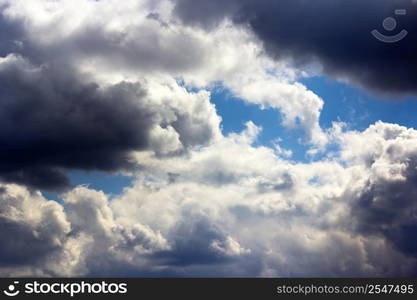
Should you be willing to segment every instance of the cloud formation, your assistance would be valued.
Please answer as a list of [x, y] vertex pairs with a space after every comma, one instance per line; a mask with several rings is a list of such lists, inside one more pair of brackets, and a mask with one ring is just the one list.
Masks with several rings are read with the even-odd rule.
[[[66, 194], [62, 205], [46, 200], [39, 194], [31, 194], [23, 188], [15, 185], [2, 185], [2, 211], [3, 235], [8, 236], [13, 232], [16, 240], [42, 241], [37, 252], [22, 253], [19, 243], [11, 242], [3, 249], [2, 274], [54, 274], [120, 276], [136, 275], [155, 276], [414, 276], [417, 260], [415, 243], [409, 238], [416, 226], [415, 175], [416, 131], [396, 125], [379, 122], [363, 132], [348, 131], [338, 135], [341, 147], [340, 155], [332, 161], [325, 161], [308, 164], [292, 164], [276, 156], [272, 149], [252, 146], [254, 125], [248, 124], [248, 129], [239, 135], [231, 135], [200, 151], [194, 152], [191, 158], [148, 158], [148, 167], [134, 185], [111, 200], [103, 193], [84, 187], [78, 187]], [[35, 218], [25, 215], [15, 218], [11, 212], [24, 205], [31, 206], [39, 205]], [[38, 233], [29, 240], [27, 235], [34, 227]], [[61, 258], [77, 255], [71, 262]], [[366, 142], [370, 147], [356, 147]], [[174, 182], [169, 174], [177, 173]], [[14, 262], [13, 272], [10, 271], [10, 262]], [[139, 161], [145, 161], [143, 152]], [[225, 156], [225, 148], [231, 157]], [[20, 256], [11, 259], [10, 255]]]
[[[205, 1], [177, 0], [175, 11], [186, 23], [197, 24], [210, 28], [226, 18], [233, 20], [237, 24], [248, 25], [251, 29], [262, 41], [268, 53], [275, 59], [290, 58], [297, 64], [305, 65], [318, 62], [324, 73], [336, 78], [349, 81], [376, 92], [397, 96], [417, 93], [414, 77], [417, 77], [415, 66], [417, 62], [417, 36], [413, 29], [417, 27], [416, 21], [417, 7], [412, 0], [388, 1], [383, 2], [376, 0], [364, 1], [356, 0], [347, 2], [342, 0], [333, 1], [325, 0], [311, 2], [299, 0], [277, 1], [270, 0], [254, 1], [250, 0], [232, 1], [212, 1], [208, 5]], [[395, 34], [404, 29], [409, 31], [407, 38], [400, 42], [392, 44], [384, 44], [374, 38], [370, 33], [374, 28], [389, 36], [394, 34], [382, 28], [382, 22], [387, 17], [395, 17], [398, 23]], [[395, 16], [395, 9], [407, 9], [407, 16]]]
[[[210, 93], [204, 90], [219, 81], [237, 97], [265, 108], [275, 108], [282, 113], [284, 126], [291, 128], [301, 127], [306, 133], [305, 141], [321, 149], [328, 141], [319, 124], [319, 117], [324, 101], [305, 88], [302, 84], [294, 82], [294, 71], [265, 57], [253, 37], [243, 30], [226, 25], [209, 35], [205, 31], [182, 26], [171, 20], [170, 10], [160, 3], [159, 14], [152, 13], [147, 3], [131, 1], [117, 5], [119, 13], [114, 13], [115, 2], [79, 1], [78, 5], [68, 1], [51, 2], [47, 1], [5, 1], [0, 19], [10, 31], [2, 38], [3, 56], [1, 60], [2, 130], [2, 156], [5, 161], [0, 171], [0, 178], [7, 182], [23, 183], [36, 188], [59, 190], [70, 185], [65, 173], [72, 169], [114, 171], [122, 171], [134, 167], [128, 162], [132, 151], [153, 150], [159, 155], [176, 155], [186, 152], [192, 147], [208, 144], [220, 136], [219, 119], [209, 99]], [[19, 129], [14, 125], [17, 114], [20, 119]], [[266, 69], [275, 69], [273, 76]], [[90, 14], [99, 16], [92, 21]], [[198, 88], [199, 92], [190, 92], [194, 88]], [[135, 21], [131, 22], [132, 12]]]
[[[70, 185], [65, 173], [70, 170], [79, 169], [84, 170], [121, 171], [130, 170], [135, 167], [129, 162], [132, 151], [152, 150], [159, 155], [176, 155], [186, 152], [191, 147], [207, 144], [219, 136], [219, 119], [206, 91], [189, 92], [171, 77], [162, 80], [140, 77], [112, 80], [97, 78], [106, 70], [89, 70], [84, 60], [94, 61], [106, 68], [138, 68], [141, 74], [147, 73], [150, 68], [140, 63], [162, 62], [162, 57], [169, 57], [163, 48], [160, 54], [137, 47], [131, 52], [142, 57], [135, 59], [126, 53], [131, 45], [117, 45], [112, 40], [112, 35], [101, 28], [99, 24], [80, 24], [68, 34], [67, 22], [57, 23], [55, 33], [60, 32], [59, 38], [49, 29], [56, 21], [54, 13], [48, 14], [55, 6], [49, 1], [22, 3], [18, 1], [2, 6], [0, 21], [12, 29], [2, 37], [3, 56], [0, 60], [0, 93], [2, 101], [0, 105], [1, 127], [0, 131], [2, 164], [0, 168], [0, 177], [3, 181], [21, 183], [35, 188], [60, 190]], [[62, 6], [70, 9], [70, 2], [63, 1]], [[184, 44], [181, 38], [174, 37], [178, 43]], [[41, 14], [31, 14], [28, 7]], [[104, 60], [112, 62], [110, 66], [105, 65]], [[153, 43], [142, 43], [143, 48]], [[95, 42], [87, 37], [96, 36]], [[55, 13], [66, 12], [58, 9]], [[173, 64], [177, 60], [171, 57]], [[150, 34], [157, 34], [150, 29]], [[147, 53], [156, 57], [148, 57]], [[134, 61], [139, 65], [132, 65]]]
[[[416, 178], [417, 154], [417, 130], [379, 121], [363, 131], [347, 130], [343, 123], [334, 123], [332, 128], [323, 129], [319, 123], [324, 101], [297, 80], [313, 72], [298, 66], [318, 61], [326, 73], [385, 93], [415, 92], [413, 63], [416, 52], [404, 51], [400, 60], [386, 58], [416, 40], [413, 35], [397, 48], [379, 44], [369, 38], [369, 26], [379, 23], [391, 7], [387, 4], [376, 7], [376, 1], [344, 3], [325, 1], [313, 4], [302, 1], [172, 1], [2, 0], [0, 4], [0, 25], [8, 30], [0, 32], [0, 219], [2, 247], [0, 251], [0, 276], [417, 276], [417, 246], [411, 237], [417, 230]], [[290, 150], [260, 146], [256, 143], [262, 128], [248, 120], [245, 130], [222, 135], [221, 120], [211, 100], [211, 92], [222, 87], [242, 101], [279, 111], [285, 129], [303, 129], [301, 142], [313, 153], [332, 147], [322, 158], [303, 163], [288, 160]], [[66, 174], [72, 170], [129, 171], [136, 179], [119, 194], [110, 196], [87, 186], [71, 186]], [[49, 189], [62, 191], [59, 202], [50, 200], [41, 192]], [[414, 10], [404, 2], [412, 17]], [[387, 77], [382, 76], [386, 69], [392, 70]], [[354, 16], [355, 24], [347, 22]]]
[[[217, 134], [217, 120], [213, 109], [208, 102], [207, 97], [204, 93], [198, 94], [178, 93], [171, 103], [154, 104], [149, 99], [146, 90], [140, 83], [123, 82], [103, 87], [86, 79], [80, 74], [73, 74], [70, 68], [62, 70], [47, 66], [35, 67], [23, 58], [15, 55], [9, 55], [0, 61], [0, 91], [2, 98], [0, 109], [1, 125], [0, 136], [1, 140], [0, 155], [4, 160], [0, 169], [0, 176], [3, 180], [27, 184], [39, 188], [64, 188], [68, 183], [62, 169], [76, 169], [114, 171], [132, 168], [129, 158], [130, 151], [153, 148], [158, 153], [168, 153], [183, 150], [191, 146], [207, 143]], [[187, 101], [188, 107], [182, 110], [179, 101]], [[172, 144], [167, 143], [167, 139], [172, 139]], [[194, 113], [193, 109], [199, 109], [198, 113]]]

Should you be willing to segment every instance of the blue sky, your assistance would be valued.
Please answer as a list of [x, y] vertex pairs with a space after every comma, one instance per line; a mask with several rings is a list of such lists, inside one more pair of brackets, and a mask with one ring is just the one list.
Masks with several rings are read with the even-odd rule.
[[351, 129], [362, 130], [379, 120], [390, 123], [394, 123], [413, 128], [417, 128], [417, 120], [413, 114], [409, 111], [417, 111], [417, 105], [416, 98], [410, 97], [400, 100], [396, 99], [373, 96], [351, 85], [345, 84], [334, 80], [330, 80], [324, 77], [311, 77], [301, 81], [311, 90], [324, 99], [325, 103], [320, 120], [322, 126], [326, 128], [330, 127], [333, 121], [338, 120], [348, 123]]

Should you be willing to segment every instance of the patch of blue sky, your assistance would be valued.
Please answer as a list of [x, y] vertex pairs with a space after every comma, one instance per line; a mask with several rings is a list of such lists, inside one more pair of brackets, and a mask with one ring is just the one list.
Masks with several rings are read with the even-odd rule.
[[[130, 176], [126, 176], [121, 174], [101, 172], [95, 171], [88, 172], [82, 171], [73, 171], [68, 174], [72, 186], [85, 185], [91, 188], [100, 191], [102, 191], [110, 197], [121, 194], [124, 188], [130, 186], [134, 177]], [[61, 202], [61, 197], [59, 194], [52, 192], [43, 192], [43, 195], [48, 199], [49, 199]]]
[[221, 125], [223, 134], [226, 135], [232, 132], [240, 132], [245, 129], [245, 123], [251, 121], [258, 126], [262, 126], [262, 130], [253, 146], [261, 146], [274, 147], [274, 143], [278, 141], [279, 146], [286, 150], [291, 150], [293, 153], [291, 159], [297, 161], [303, 161], [306, 159], [305, 154], [309, 147], [300, 142], [303, 136], [303, 131], [300, 129], [287, 129], [282, 126], [282, 119], [278, 110], [269, 108], [261, 109], [258, 105], [245, 102], [235, 97], [226, 89], [218, 88], [212, 90], [211, 102], [215, 104], [217, 112], [221, 117], [222, 121]]
[[320, 123], [323, 128], [327, 128], [331, 127], [333, 121], [342, 121], [347, 123], [352, 130], [363, 130], [378, 121], [397, 124], [411, 128], [417, 128], [417, 99], [410, 97], [403, 99], [391, 99], [373, 95], [348, 84], [328, 79], [325, 77], [313, 77], [306, 78], [301, 81], [304, 85], [322, 98], [325, 102], [321, 116]]
[[[409, 97], [401, 100], [378, 97], [351, 85], [324, 77], [312, 77], [302, 79], [301, 82], [324, 100], [324, 105], [320, 119], [320, 126], [325, 130], [332, 127], [332, 122], [339, 121], [347, 123], [350, 130], [363, 130], [380, 120], [385, 122], [397, 124], [412, 128], [417, 128], [417, 99]], [[212, 101], [216, 106], [217, 112], [222, 118], [222, 130], [225, 135], [231, 132], [239, 132], [243, 130], [247, 121], [251, 121], [263, 128], [255, 145], [260, 145], [272, 147], [275, 140], [280, 139], [280, 146], [293, 152], [292, 161], [305, 162], [322, 159], [327, 153], [323, 153], [312, 157], [306, 154], [310, 147], [302, 143], [303, 133], [302, 129], [286, 129], [281, 125], [282, 119], [278, 111], [274, 109], [261, 109], [258, 105], [247, 103], [233, 96], [227, 89], [218, 86], [212, 90]], [[330, 145], [328, 152], [336, 151], [334, 147]]]
[[120, 194], [123, 190], [123, 188], [130, 186], [132, 181], [136, 177], [130, 176], [126, 176], [119, 173], [109, 173], [101, 172], [93, 171], [95, 172], [74, 171], [69, 174], [70, 180], [73, 185], [87, 185], [97, 190], [100, 190], [107, 194], [111, 196]]

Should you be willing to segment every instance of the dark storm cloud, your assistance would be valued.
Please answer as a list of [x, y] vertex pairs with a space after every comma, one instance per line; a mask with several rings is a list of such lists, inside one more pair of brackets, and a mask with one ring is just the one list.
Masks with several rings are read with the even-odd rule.
[[[226, 17], [233, 19], [236, 23], [245, 24], [263, 41], [266, 51], [274, 58], [291, 58], [297, 65], [318, 61], [322, 66], [326, 74], [340, 78], [347, 79], [369, 89], [382, 93], [399, 95], [417, 93], [417, 31], [417, 6], [410, 0], [387, 1], [371, 0], [367, 1], [359, 0], [348, 1], [342, 0], [322, 0], [318, 1], [288, 0], [275, 1], [271, 0], [254, 1], [250, 0], [236, 1], [222, 1], [205, 1], [177, 0], [176, 12], [184, 21], [209, 27]], [[376, 40], [370, 33], [375, 29], [386, 35], [396, 34], [403, 29], [409, 30], [408, 36], [398, 43], [388, 44]], [[395, 17], [398, 23], [397, 29], [390, 33], [383, 28], [382, 21], [387, 17]], [[395, 9], [407, 9], [407, 16], [395, 15]]]
[[141, 105], [141, 100], [146, 94], [140, 85], [122, 83], [102, 89], [97, 84], [82, 82], [82, 76], [76, 78], [70, 68], [41, 67], [35, 68], [22, 58], [9, 56], [0, 69], [0, 155], [1, 159], [0, 178], [7, 182], [17, 182], [40, 188], [61, 188], [67, 185], [68, 181], [61, 169], [105, 170], [110, 171], [129, 167], [128, 156], [129, 151], [146, 148], [149, 127], [152, 123], [152, 112]]

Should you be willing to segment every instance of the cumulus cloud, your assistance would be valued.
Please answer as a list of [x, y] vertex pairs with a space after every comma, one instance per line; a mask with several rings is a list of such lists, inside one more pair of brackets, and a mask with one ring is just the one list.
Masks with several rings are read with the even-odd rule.
[[[416, 140], [415, 131], [396, 125], [379, 122], [363, 132], [345, 132], [339, 134], [341, 150], [338, 156], [331, 160], [307, 164], [294, 164], [278, 158], [271, 149], [251, 146], [256, 130], [253, 124], [248, 124], [248, 130], [238, 135], [231, 135], [220, 142], [194, 154], [186, 165], [174, 160], [150, 163], [149, 172], [159, 178], [164, 169], [176, 174], [175, 181], [170, 181], [168, 176], [161, 182], [153, 183], [143, 179], [114, 201], [112, 205], [118, 216], [132, 220], [139, 215], [145, 220], [175, 240], [178, 229], [186, 222], [185, 231], [181, 230], [181, 240], [191, 238], [197, 229], [211, 247], [205, 246], [207, 250], [227, 244], [230, 236], [236, 243], [239, 255], [228, 266], [224, 274], [233, 274], [235, 268], [242, 268], [247, 276], [319, 276], [372, 276], [413, 275], [416, 263], [415, 246], [409, 237], [416, 223], [413, 179], [414, 165], [414, 149], [407, 146]], [[352, 155], [366, 159], [358, 161], [350, 159], [351, 152], [363, 151], [368, 153]], [[193, 257], [195, 264], [200, 263], [202, 258], [188, 253], [187, 258]], [[223, 242], [219, 242], [215, 232], [224, 232]], [[189, 271], [193, 270], [190, 259], [186, 259]], [[201, 255], [206, 252], [196, 246], [195, 251]], [[211, 269], [206, 267], [207, 274], [216, 274]], [[188, 244], [201, 245], [198, 240]], [[224, 149], [228, 149], [230, 157], [226, 156]], [[370, 164], [367, 157], [375, 157]], [[401, 168], [397, 165], [402, 163], [408, 166]], [[202, 215], [205, 226], [200, 226]], [[395, 144], [398, 148], [394, 153], [392, 148]], [[370, 144], [370, 148], [357, 146]], [[153, 217], [157, 210], [158, 220]]]
[[[1, 199], [0, 203], [1, 221], [1, 233], [2, 247], [0, 257], [2, 265], [18, 265], [24, 263], [31, 263], [32, 261], [48, 255], [50, 251], [60, 247], [64, 241], [66, 234], [71, 230], [70, 225], [61, 206], [53, 201], [47, 201], [38, 193], [32, 193], [21, 187], [14, 185], [2, 185], [0, 195]], [[28, 242], [31, 246], [27, 247]]]
[[[219, 134], [219, 120], [213, 107], [209, 102], [208, 92], [189, 93], [175, 83], [147, 86], [138, 82], [122, 82], [112, 85], [101, 86], [72, 71], [70, 67], [63, 69], [50, 66], [35, 66], [21, 56], [11, 54], [0, 60], [0, 92], [3, 98], [0, 106], [1, 130], [0, 154], [3, 161], [0, 170], [0, 177], [5, 181], [23, 183], [37, 188], [56, 189], [66, 187], [69, 183], [63, 170], [73, 169], [115, 171], [134, 168], [129, 161], [130, 153], [135, 150], [152, 149], [158, 154], [173, 154], [182, 152], [193, 146], [207, 144]], [[153, 92], [146, 92], [150, 87]]]
[[[219, 81], [237, 97], [265, 108], [275, 108], [282, 113], [284, 125], [291, 128], [302, 127], [306, 133], [306, 141], [322, 149], [328, 141], [319, 124], [319, 117], [324, 101], [295, 81], [294, 71], [267, 58], [254, 37], [244, 30], [225, 24], [209, 35], [203, 30], [183, 26], [172, 20], [171, 7], [168, 2], [159, 2], [153, 6], [159, 13], [153, 13], [152, 6], [147, 2], [127, 1], [121, 5], [111, 2], [78, 1], [77, 5], [69, 1], [52, 2], [48, 1], [4, 1], [0, 19], [10, 31], [2, 37], [1, 82], [2, 157], [5, 161], [0, 170], [2, 181], [21, 183], [40, 189], [60, 190], [70, 185], [65, 173], [72, 169], [114, 171], [122, 171], [131, 169], [130, 158], [133, 151], [152, 150], [159, 155], [177, 155], [188, 151], [191, 147], [208, 144], [220, 136], [219, 119], [210, 100], [210, 92], [204, 91]], [[98, 17], [93, 20], [89, 17], [93, 14]], [[119, 13], [113, 13], [116, 5]], [[19, 127], [12, 125], [19, 121]], [[199, 91], [191, 92], [196, 87]]]
[[[352, 132], [342, 137], [344, 149], [341, 155], [358, 168], [364, 168], [369, 175], [357, 196], [357, 200], [351, 207], [355, 229], [359, 231], [384, 236], [403, 252], [414, 256], [417, 252], [417, 244], [410, 237], [416, 229], [416, 214], [417, 208], [415, 199], [416, 195], [416, 160], [417, 149], [414, 142], [417, 137], [415, 130], [406, 128], [398, 125], [379, 122], [361, 133]], [[358, 148], [358, 143], [367, 146]]]
[[[12, 185], [3, 185], [2, 211], [11, 212], [17, 203], [5, 200], [11, 198], [15, 189], [24, 194], [28, 203], [39, 202], [49, 208], [36, 212], [49, 216], [53, 206], [57, 220], [47, 222], [62, 230], [51, 231], [43, 226], [49, 243], [40, 243], [40, 254], [26, 252], [25, 259], [15, 259], [14, 271], [30, 264], [30, 260], [43, 261], [37, 270], [43, 274], [185, 276], [414, 276], [417, 260], [415, 243], [410, 238], [416, 227], [415, 181], [415, 151], [416, 131], [396, 125], [379, 122], [362, 132], [347, 131], [339, 135], [341, 148], [339, 155], [330, 160], [307, 164], [294, 164], [276, 156], [273, 149], [251, 145], [259, 129], [251, 123], [242, 134], [232, 134], [209, 146], [194, 152], [191, 158], [178, 157], [146, 158], [148, 164], [134, 185], [111, 200], [104, 193], [84, 187], [78, 187], [64, 195], [64, 205], [48, 201], [38, 194], [33, 196], [24, 188]], [[39, 226], [41, 220], [27, 224], [31, 218], [25, 215], [13, 221], [18, 226]], [[63, 269], [57, 259], [76, 255], [77, 259]], [[26, 231], [13, 231], [17, 239], [27, 240]], [[365, 150], [357, 144], [373, 144]], [[228, 149], [230, 157], [224, 157], [224, 149]], [[6, 219], [11, 220], [10, 213], [4, 213]], [[20, 246], [13, 243], [4, 249]], [[142, 152], [140, 162], [146, 160]], [[53, 271], [44, 266], [54, 266]], [[16, 253], [16, 247], [8, 253]]]
[[[159, 1], [152, 4], [138, 1], [126, 1], [122, 4], [111, 1], [100, 3], [89, 1], [81, 1], [76, 5], [69, 1], [60, 1], [59, 5], [47, 1], [35, 2], [12, 1], [4, 12], [4, 18], [11, 24], [21, 27], [22, 19], [26, 25], [24, 38], [15, 37], [22, 45], [16, 52], [40, 62], [68, 63], [93, 76], [95, 81], [115, 84], [122, 80], [136, 81], [140, 78], [166, 78], [167, 75], [182, 79], [187, 86], [193, 88], [208, 88], [219, 81], [237, 97], [265, 108], [274, 108], [282, 112], [285, 126], [296, 127], [298, 123], [307, 133], [307, 140], [321, 146], [325, 143], [325, 137], [319, 126], [319, 116], [323, 103], [322, 99], [310, 92], [300, 83], [294, 83], [297, 71], [286, 66], [284, 62], [276, 62], [267, 57], [259, 41], [249, 32], [243, 28], [239, 28], [227, 22], [209, 32], [196, 28], [180, 25], [172, 13], [173, 2]], [[91, 14], [97, 15], [93, 22], [90, 17]], [[55, 30], [51, 33], [50, 26], [54, 26]], [[84, 10], [78, 9], [81, 4]], [[117, 6], [117, 14], [113, 11]]]

